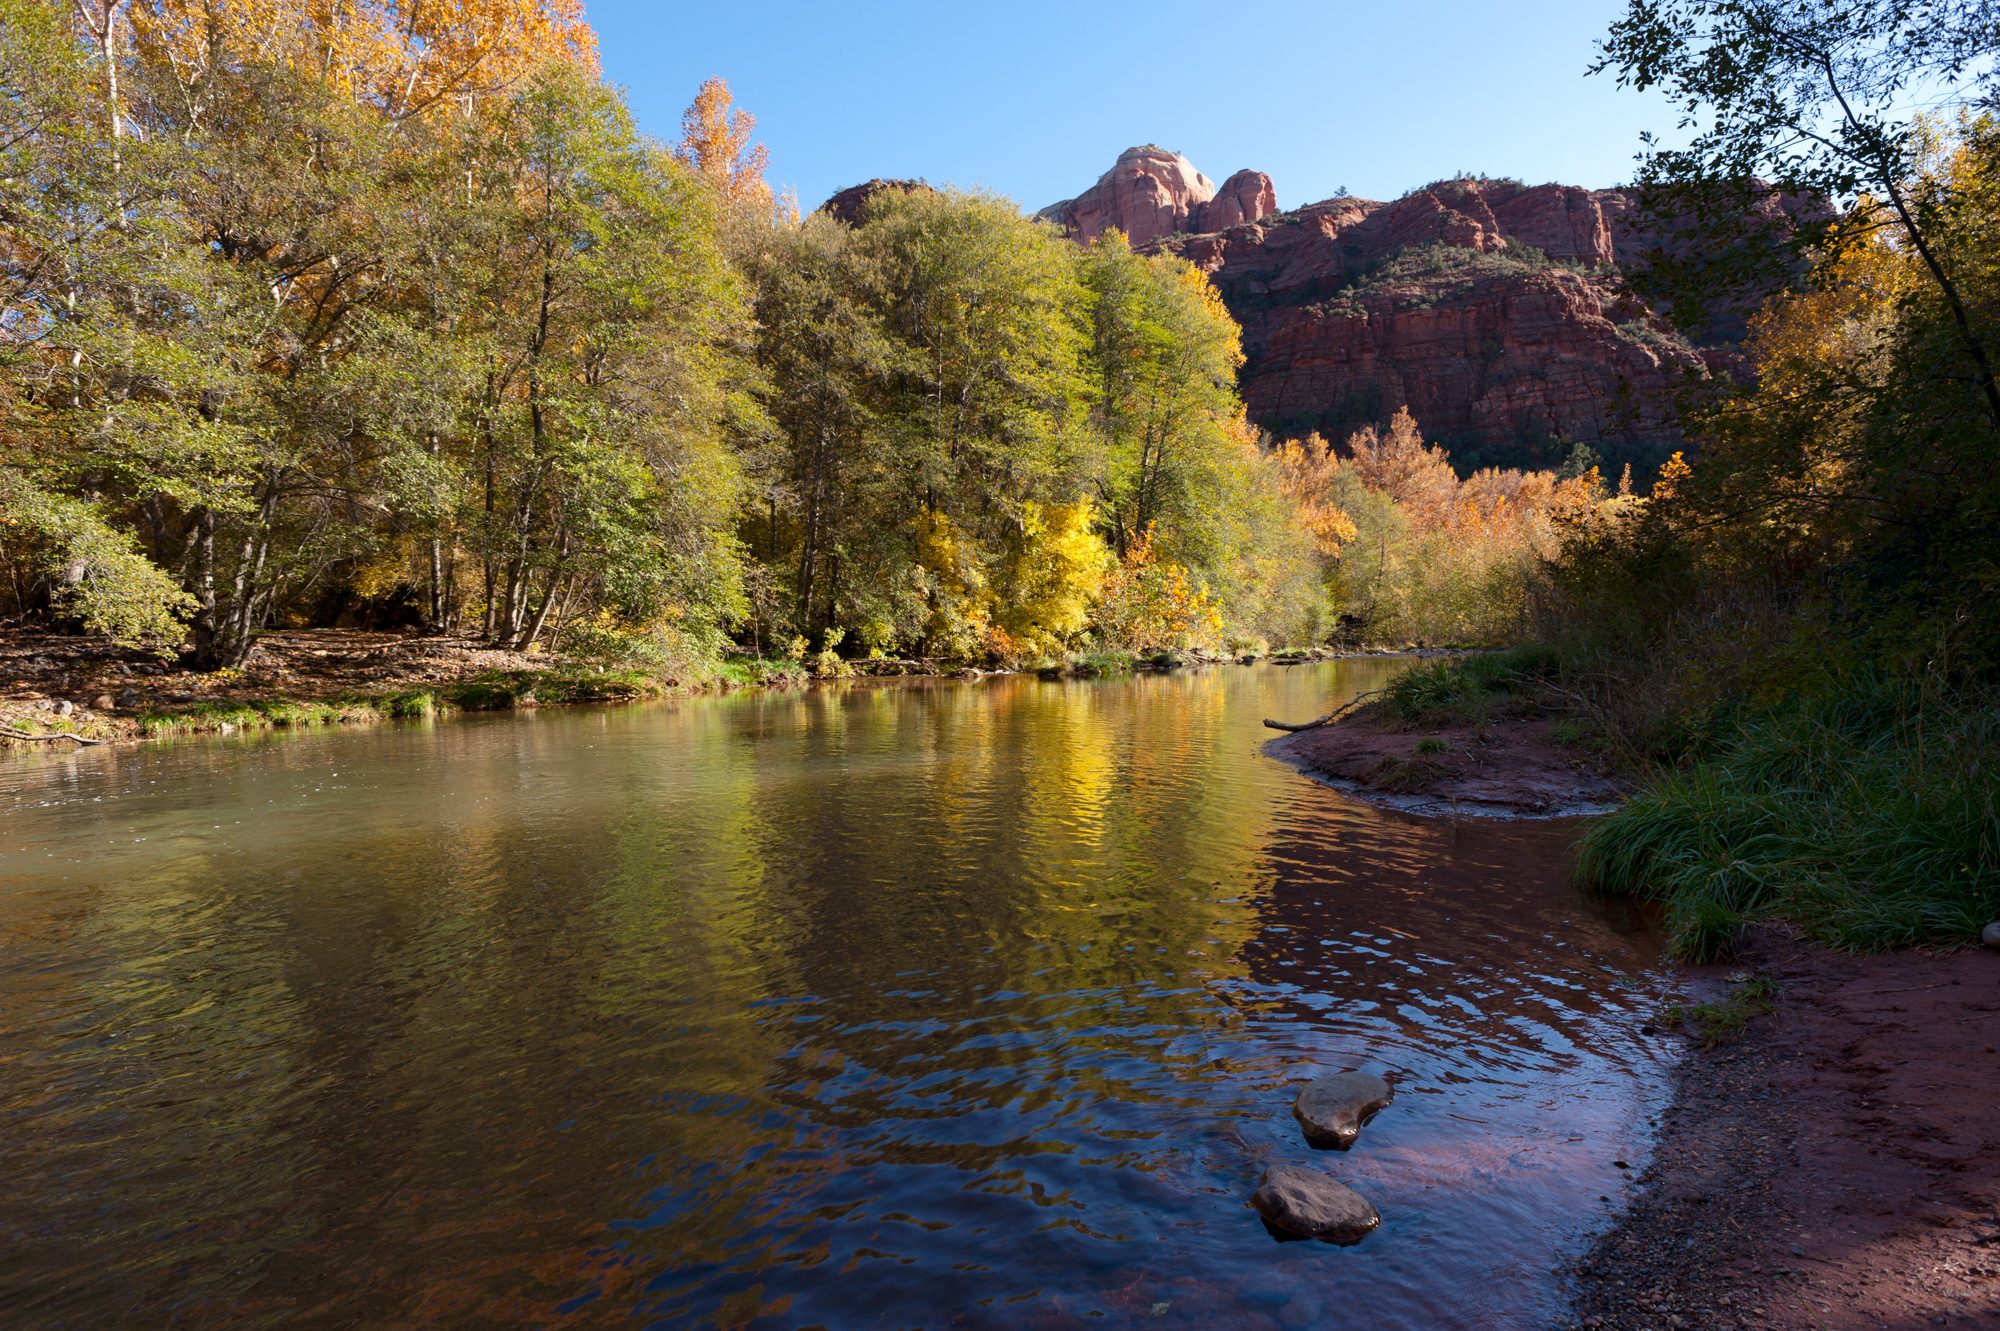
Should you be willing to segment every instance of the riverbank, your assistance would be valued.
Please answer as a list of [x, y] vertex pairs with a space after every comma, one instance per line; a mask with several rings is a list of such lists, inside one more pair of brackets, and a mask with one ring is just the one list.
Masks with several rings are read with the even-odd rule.
[[1755, 1331], [1894, 1327], [2000, 1328], [2000, 1104], [1993, 1092], [2000, 1028], [2000, 953], [1985, 949], [1944, 954], [1911, 951], [1857, 957], [1809, 943], [1789, 928], [1753, 929], [1728, 975], [1769, 977], [1779, 988], [1771, 1011], [1713, 1048], [1692, 1050], [1677, 1074], [1675, 1096], [1636, 1201], [1573, 1272], [1574, 1325], [1596, 1331], [1678, 1328]]
[[1267, 719], [1268, 726], [1293, 732], [1268, 743], [1265, 751], [1367, 803], [1421, 814], [1503, 817], [1556, 817], [1608, 812], [1629, 788], [1598, 754], [1578, 743], [1572, 727], [1549, 707], [1542, 678], [1548, 662], [1532, 648], [1457, 658], [1416, 667], [1373, 697], [1302, 725]]
[[1324, 648], [1286, 650], [1264, 657], [1175, 652], [1103, 652], [1005, 669], [983, 669], [921, 659], [787, 660], [732, 659], [716, 662], [697, 678], [677, 679], [642, 670], [606, 669], [536, 653], [495, 649], [474, 639], [351, 630], [291, 630], [264, 633], [243, 668], [203, 674], [92, 639], [50, 634], [0, 633], [0, 752], [268, 728], [371, 723], [391, 719], [581, 703], [635, 701], [664, 695], [805, 685], [816, 680], [958, 679], [1031, 673], [1047, 679], [1081, 678], [1267, 660], [1283, 666], [1355, 656], [1436, 655], [1376, 648], [1345, 652]]
[[1354, 797], [1378, 806], [1429, 815], [1458, 814], [1493, 817], [1561, 817], [1605, 812], [1620, 798], [1623, 788], [1591, 759], [1558, 742], [1553, 723], [1540, 718], [1507, 718], [1489, 722], [1408, 727], [1382, 710], [1364, 710], [1351, 717], [1270, 740], [1265, 750]]
[[93, 640], [53, 635], [10, 634], [0, 638], [0, 747], [45, 748], [263, 728], [365, 723], [387, 719], [576, 702], [633, 700], [656, 695], [672, 686], [640, 672], [593, 670], [534, 654], [494, 649], [470, 640], [334, 630], [266, 633], [242, 669], [200, 673]]

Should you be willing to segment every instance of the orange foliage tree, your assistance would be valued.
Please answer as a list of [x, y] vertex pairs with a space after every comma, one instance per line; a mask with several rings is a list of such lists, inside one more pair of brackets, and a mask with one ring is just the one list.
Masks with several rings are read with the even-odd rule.
[[1212, 642], [1222, 630], [1222, 617], [1207, 590], [1180, 564], [1160, 561], [1153, 548], [1154, 531], [1150, 524], [1130, 541], [1125, 556], [1105, 581], [1097, 621], [1107, 638], [1133, 651], [1143, 652], [1166, 648], [1184, 648]]
[[[315, 75], [338, 91], [371, 102], [399, 119], [419, 114], [447, 99], [472, 99], [504, 91], [550, 61], [568, 61], [596, 69], [596, 38], [584, 19], [582, 0], [229, 0], [127, 0], [128, 23], [141, 54], [170, 69], [192, 106], [206, 85], [223, 68], [244, 63], [280, 63]], [[94, 0], [84, 8], [109, 13], [118, 0]]]
[[764, 178], [768, 165], [768, 151], [763, 145], [752, 142], [757, 120], [749, 112], [734, 108], [733, 97], [725, 80], [713, 76], [705, 81], [682, 117], [682, 137], [675, 149], [676, 158], [710, 181], [721, 197], [733, 203], [767, 206], [772, 202], [772, 191]]

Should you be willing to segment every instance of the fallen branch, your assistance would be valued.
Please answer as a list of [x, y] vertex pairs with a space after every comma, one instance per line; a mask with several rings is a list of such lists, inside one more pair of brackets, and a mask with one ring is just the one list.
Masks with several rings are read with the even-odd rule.
[[1290, 733], [1295, 733], [1319, 728], [1333, 724], [1350, 714], [1365, 702], [1384, 693], [1386, 689], [1377, 689], [1360, 694], [1332, 712], [1315, 720], [1300, 724], [1290, 724], [1267, 718], [1262, 722], [1265, 727]]
[[94, 745], [104, 743], [102, 739], [91, 738], [67, 732], [54, 732], [37, 734], [0, 726], [0, 736], [14, 740], [50, 742], [58, 740], [70, 740], [82, 745]]

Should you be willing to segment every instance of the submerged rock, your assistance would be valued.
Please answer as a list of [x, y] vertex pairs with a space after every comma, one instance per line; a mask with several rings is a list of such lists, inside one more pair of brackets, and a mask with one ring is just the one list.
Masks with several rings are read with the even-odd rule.
[[1370, 1073], [1350, 1071], [1317, 1078], [1300, 1091], [1294, 1105], [1294, 1113], [1308, 1141], [1316, 1145], [1346, 1149], [1352, 1145], [1363, 1126], [1393, 1099], [1393, 1089], [1383, 1078]]
[[1380, 1217], [1374, 1206], [1358, 1193], [1319, 1170], [1282, 1164], [1269, 1167], [1252, 1198], [1252, 1204], [1270, 1225], [1284, 1232], [1346, 1246], [1356, 1243], [1380, 1226]]

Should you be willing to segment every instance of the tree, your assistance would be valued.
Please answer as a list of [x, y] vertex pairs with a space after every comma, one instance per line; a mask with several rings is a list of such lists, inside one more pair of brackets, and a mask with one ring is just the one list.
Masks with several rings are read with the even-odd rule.
[[[548, 2], [372, 9], [138, 5], [94, 12], [125, 15], [137, 37], [127, 48], [77, 40], [33, 0], [0, 0], [10, 7], [0, 41], [6, 339], [0, 346], [0, 489], [32, 566], [78, 571], [50, 600], [69, 606], [114, 575], [145, 585], [123, 532], [191, 595], [193, 660], [208, 667], [239, 663], [259, 628], [281, 615], [320, 620], [372, 601], [386, 613], [421, 590], [433, 629], [457, 623], [468, 606], [494, 640], [526, 646], [584, 611], [619, 628], [713, 644], [739, 606], [734, 437], [758, 416], [743, 374], [747, 329], [740, 289], [723, 261], [708, 193], [638, 136], [620, 103], [587, 70], [572, 8]], [[116, 119], [100, 115], [106, 58], [117, 68]], [[49, 535], [52, 521], [75, 529], [67, 546]]]
[[1177, 557], [1203, 567], [1218, 564], [1230, 546], [1226, 510], [1216, 507], [1227, 487], [1223, 474], [1243, 461], [1235, 429], [1242, 416], [1234, 380], [1242, 359], [1239, 330], [1205, 275], [1181, 259], [1134, 255], [1121, 232], [1102, 235], [1085, 253], [1084, 276], [1093, 297], [1093, 361], [1103, 384], [1093, 415], [1105, 449], [1098, 484], [1114, 547], [1122, 555], [1139, 532], [1153, 526]]
[[1911, 192], [1924, 138], [1900, 108], [1911, 92], [1963, 103], [1975, 100], [2000, 63], [2000, 29], [1986, 0], [1632, 0], [1624, 18], [1613, 24], [1594, 70], [1615, 69], [1620, 86], [1663, 90], [1680, 108], [1679, 129], [1693, 133], [1684, 147], [1660, 147], [1649, 135], [1637, 182], [1653, 195], [1652, 207], [1689, 232], [1679, 276], [1668, 275], [1682, 313], [1698, 308], [1701, 285], [1767, 290], [1787, 276], [1786, 261], [1838, 239], [1860, 244], [1867, 228], [1834, 225], [1837, 213], [1804, 214], [1785, 245], [1774, 244], [1759, 177], [1768, 177], [1781, 195], [1821, 199], [1843, 210], [1869, 196], [1883, 205], [1862, 209], [1876, 225], [1892, 224], [1917, 255], [1948, 311], [1969, 383], [2000, 431], [2000, 399], [1990, 331], [1978, 325], [1936, 239], [1937, 213]]
[[675, 157], [710, 183], [721, 197], [733, 204], [750, 205], [760, 212], [768, 212], [772, 204], [772, 191], [764, 176], [768, 168], [767, 147], [752, 142], [757, 120], [747, 111], [733, 108], [733, 98], [726, 81], [717, 76], [707, 79], [682, 117], [682, 136], [675, 149]]

